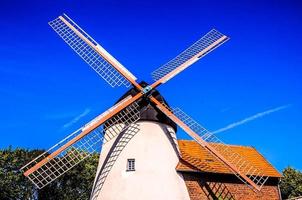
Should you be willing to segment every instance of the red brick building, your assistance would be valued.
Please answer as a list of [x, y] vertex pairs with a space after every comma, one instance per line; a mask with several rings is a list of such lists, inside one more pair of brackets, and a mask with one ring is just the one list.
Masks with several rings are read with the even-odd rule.
[[191, 200], [214, 199], [232, 199], [255, 200], [281, 200], [279, 186], [278, 184], [282, 175], [255, 149], [252, 147], [229, 145], [232, 150], [242, 155], [247, 159], [255, 166], [263, 170], [266, 176], [269, 176], [268, 180], [263, 186], [260, 192], [253, 191], [253, 190], [243, 183], [223, 164], [202, 147], [194, 141], [179, 140], [178, 143], [182, 158], [175, 169], [182, 174], [184, 178]]

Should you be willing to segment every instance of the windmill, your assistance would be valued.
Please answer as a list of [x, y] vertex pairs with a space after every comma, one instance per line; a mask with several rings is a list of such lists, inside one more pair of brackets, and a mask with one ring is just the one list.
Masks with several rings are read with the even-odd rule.
[[[112, 87], [123, 86], [133, 88], [121, 98], [116, 104], [100, 115], [71, 134], [44, 153], [40, 155], [22, 168], [23, 173], [39, 189], [44, 187], [62, 175], [96, 151], [101, 149], [101, 153], [97, 176], [95, 180], [92, 198], [103, 186], [105, 190], [106, 181], [109, 171], [104, 170], [110, 161], [108, 154], [116, 146], [117, 138], [123, 139], [124, 134], [135, 138], [135, 133], [143, 133], [143, 135], [151, 135], [150, 130], [158, 129], [158, 132], [165, 132], [159, 130], [157, 126], [163, 126], [174, 138], [175, 130], [173, 124], [177, 125], [181, 128], [199, 144], [202, 146], [232, 171], [238, 178], [252, 189], [259, 192], [268, 178], [262, 171], [252, 164], [242, 156], [232, 150], [229, 146], [223, 145], [223, 142], [180, 109], [169, 107], [163, 98], [156, 90], [157, 87], [165, 83], [229, 39], [228, 37], [214, 29], [210, 31], [196, 42], [169, 62], [152, 72], [152, 77], [155, 82], [150, 85], [144, 82], [139, 84], [136, 77], [72, 20], [67, 15], [63, 15], [48, 23], [54, 30], [84, 61]], [[141, 121], [142, 113], [146, 111], [150, 106], [159, 114], [164, 117], [168, 125], [158, 124]], [[127, 145], [133, 145], [131, 150], [141, 143], [136, 142], [122, 146], [129, 149]], [[153, 145], [164, 140], [160, 133], [158, 137]], [[130, 170], [134, 168], [134, 162], [130, 159], [128, 163]], [[117, 193], [114, 189], [107, 187], [107, 190]], [[109, 184], [114, 184], [108, 177], [107, 181], [112, 182]], [[182, 185], [177, 187], [183, 189]], [[129, 137], [124, 138], [129, 141]], [[120, 154], [121, 149], [117, 150]], [[175, 177], [170, 179], [175, 180]], [[154, 149], [158, 147], [153, 146]]]

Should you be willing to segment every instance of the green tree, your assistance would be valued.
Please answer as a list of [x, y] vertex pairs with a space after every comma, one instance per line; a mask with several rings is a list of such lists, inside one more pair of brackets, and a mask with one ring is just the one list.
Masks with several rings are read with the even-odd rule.
[[70, 170], [51, 184], [40, 190], [38, 194], [38, 199], [55, 200], [80, 200], [89, 199], [89, 198], [93, 184], [94, 179], [96, 172], [98, 160], [98, 154], [94, 154], [90, 157], [89, 157], [75, 167]]
[[10, 146], [9, 148], [0, 151], [0, 199], [6, 200], [21, 199], [34, 199], [34, 193], [35, 189], [33, 185], [20, 173], [19, 169], [28, 161], [39, 155], [43, 151], [36, 150], [30, 151], [22, 149], [17, 149], [13, 150]]
[[53, 200], [81, 200], [89, 198], [97, 166], [98, 158], [98, 154], [94, 154], [85, 160], [52, 183], [40, 190], [36, 189], [32, 183], [19, 171], [21, 167], [43, 152], [43, 150], [39, 150], [13, 149], [10, 147], [0, 151], [0, 200], [30, 200], [34, 199]]
[[283, 176], [284, 176], [281, 180], [280, 186], [281, 194], [283, 199], [291, 198], [295, 197], [302, 196], [302, 172], [299, 171], [291, 167], [288, 167], [283, 170]]

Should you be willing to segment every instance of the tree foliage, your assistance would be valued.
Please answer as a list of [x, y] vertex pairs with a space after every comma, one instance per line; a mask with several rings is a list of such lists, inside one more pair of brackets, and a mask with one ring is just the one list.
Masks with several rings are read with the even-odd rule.
[[[9, 148], [0, 150], [0, 200], [32, 200], [36, 199], [49, 200], [80, 200], [89, 199], [96, 170], [98, 161], [98, 154], [94, 154], [82, 162], [52, 183], [40, 190], [39, 190], [20, 172], [20, 168], [40, 154], [44, 152], [43, 150], [30, 150], [18, 148], [16, 149]], [[282, 197], [284, 199], [300, 196], [302, 196], [302, 172], [296, 170], [291, 167], [288, 167], [283, 170], [283, 177], [280, 184], [280, 188]]]
[[98, 159], [98, 155], [94, 154], [85, 160], [52, 183], [41, 190], [36, 189], [32, 183], [19, 171], [21, 167], [43, 152], [42, 150], [13, 149], [10, 147], [0, 151], [0, 200], [31, 200], [35, 199], [52, 200], [77, 200], [89, 199], [90, 194], [97, 166]]
[[282, 198], [285, 199], [302, 196], [302, 172], [299, 171], [291, 167], [288, 167], [283, 170], [283, 176], [284, 176], [281, 180], [280, 187]]

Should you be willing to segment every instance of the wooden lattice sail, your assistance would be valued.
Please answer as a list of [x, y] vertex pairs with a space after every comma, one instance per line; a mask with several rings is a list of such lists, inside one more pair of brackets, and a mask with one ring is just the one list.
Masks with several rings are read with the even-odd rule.
[[[226, 146], [214, 135], [200, 125], [185, 113], [179, 109], [172, 109], [167, 107], [152, 96], [154, 89], [160, 85], [166, 82], [219, 46], [228, 40], [228, 37], [214, 29], [209, 32], [188, 48], [173, 59], [151, 73], [155, 83], [143, 87], [136, 82], [137, 78], [73, 21], [65, 14], [48, 23], [60, 37], [99, 75], [108, 83], [113, 87], [123, 85], [127, 87], [132, 86], [139, 92], [133, 96], [129, 96], [70, 135], [44, 153], [33, 160], [22, 168], [24, 175], [28, 177], [38, 188], [42, 188], [66, 172], [96, 151], [101, 148], [101, 144], [120, 134], [125, 129], [139, 120], [140, 116], [140, 109], [139, 102], [141, 98], [149, 99], [150, 102], [156, 105], [158, 109], [183, 129], [195, 140], [204, 147], [229, 168], [238, 178], [249, 186], [259, 191], [268, 178], [262, 171], [251, 165], [251, 163], [243, 157]], [[114, 125], [113, 129], [108, 125]], [[103, 135], [104, 131], [106, 131], [106, 136]], [[103, 126], [105, 122], [107, 126]]]

